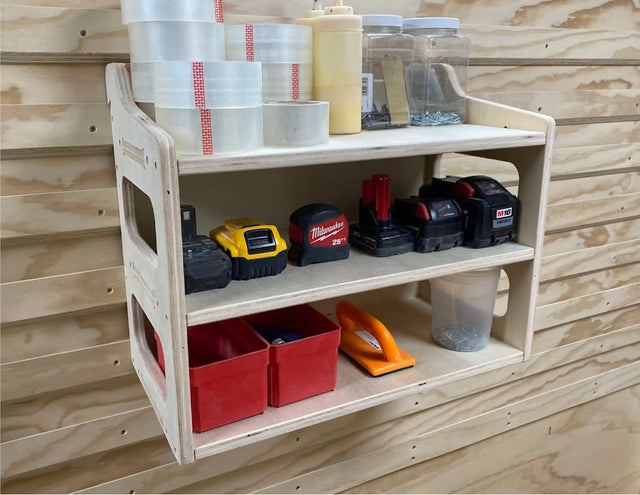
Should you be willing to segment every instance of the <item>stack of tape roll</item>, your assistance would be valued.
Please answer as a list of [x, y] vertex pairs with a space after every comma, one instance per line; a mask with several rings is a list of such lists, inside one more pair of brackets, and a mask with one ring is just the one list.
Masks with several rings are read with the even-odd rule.
[[249, 61], [262, 61], [263, 81], [263, 101], [296, 100], [310, 100], [312, 96], [312, 28], [304, 25], [276, 24], [247, 24], [226, 26], [226, 55], [228, 60]]
[[326, 143], [329, 139], [329, 102], [313, 101], [284, 101], [282, 102], [265, 102], [264, 107], [264, 144], [272, 146], [311, 146]]
[[209, 155], [214, 153], [247, 152], [261, 148], [263, 140], [263, 122], [261, 88], [261, 64], [248, 62], [166, 62], [155, 64], [154, 73], [156, 122], [174, 138], [176, 153]]
[[155, 98], [153, 84], [154, 62], [199, 60], [206, 61], [220, 61], [225, 60], [224, 20], [222, 0], [182, 0], [178, 1], [156, 0], [122, 0], [122, 21], [128, 27], [131, 65], [132, 88], [135, 102], [153, 104]]

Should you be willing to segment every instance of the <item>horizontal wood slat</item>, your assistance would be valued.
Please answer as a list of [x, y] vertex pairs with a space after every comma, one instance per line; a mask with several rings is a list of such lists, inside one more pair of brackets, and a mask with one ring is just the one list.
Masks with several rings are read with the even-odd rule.
[[584, 201], [579, 201], [569, 204], [554, 204], [548, 206], [545, 227], [548, 232], [565, 229], [572, 229], [593, 224], [613, 222], [632, 217], [640, 216], [640, 194], [636, 193]]
[[[472, 93], [482, 93], [491, 94], [490, 101], [495, 94], [528, 91], [534, 92], [553, 91], [622, 90], [637, 89], [638, 85], [636, 81], [640, 78], [640, 66], [572, 66], [555, 65], [553, 66], [470, 66], [468, 74], [468, 90]], [[552, 7], [555, 3], [547, 4]]]
[[640, 193], [640, 171], [635, 171], [631, 172], [602, 176], [581, 177], [573, 177], [566, 180], [559, 180], [551, 182], [549, 186], [549, 191], [548, 204], [563, 204], [570, 205], [576, 202], [614, 197], [616, 196]]
[[68, 313], [120, 306], [125, 303], [124, 273], [122, 266], [106, 269], [75, 273], [51, 277], [2, 284], [1, 302], [3, 311], [1, 318], [3, 324], [14, 323], [22, 321]]
[[638, 239], [638, 232], [640, 232], [640, 219], [633, 219], [597, 226], [550, 234], [545, 235], [544, 257], [565, 253], [582, 249], [603, 246], [607, 244], [613, 244]]
[[583, 275], [574, 276], [541, 284], [536, 302], [538, 306], [542, 306], [566, 300], [598, 293], [628, 285], [640, 283], [640, 263], [633, 264], [587, 273]]
[[640, 284], [632, 284], [584, 296], [573, 298], [543, 306], [538, 306], [535, 317], [534, 330], [537, 331], [567, 323], [633, 305], [640, 301]]
[[2, 402], [2, 443], [92, 421], [150, 406], [143, 389], [136, 375], [132, 374], [117, 378], [93, 383], [11, 402]]
[[146, 407], [141, 409], [114, 415], [107, 419], [100, 420], [104, 429], [95, 436], [92, 422], [83, 423], [17, 440], [3, 443], [0, 447], [2, 454], [2, 476], [10, 476], [52, 465], [62, 459], [72, 459], [104, 450], [133, 444], [141, 440], [162, 434], [162, 429], [151, 407]]
[[113, 378], [134, 373], [133, 367], [130, 360], [130, 341], [126, 340], [85, 349], [5, 364], [1, 365], [2, 401], [8, 401], [23, 398], [30, 396]]
[[81, 233], [119, 232], [119, 217], [116, 188], [101, 189], [4, 197], [0, 199], [2, 226], [1, 234], [2, 240], [14, 242]]
[[37, 320], [2, 328], [2, 345], [0, 349], [3, 364], [18, 361], [71, 351], [89, 348], [128, 339], [129, 333], [126, 308], [121, 307], [115, 309], [89, 312], [77, 315], [68, 315]]
[[126, 28], [122, 25], [120, 12], [116, 10], [70, 9], [51, 7], [11, 6], [2, 6], [2, 16], [0, 40], [2, 44], [3, 56], [4, 61], [28, 61], [35, 54], [47, 54], [52, 62], [67, 59], [86, 59], [91, 60], [112, 59], [122, 59], [124, 54], [128, 54], [128, 38]]
[[24, 104], [103, 103], [107, 101], [105, 83], [105, 64], [5, 64], [2, 71], [0, 100], [1, 104]]
[[[515, 485], [531, 493], [579, 493], [586, 489], [604, 493], [631, 493], [640, 483], [640, 475], [634, 462], [640, 447], [640, 438], [637, 427], [640, 416], [640, 386], [632, 386], [602, 398], [550, 416], [509, 432], [413, 466], [349, 489], [348, 493], [510, 493]], [[611, 465], [612, 459], [619, 459], [615, 467], [603, 475], [603, 466]]]
[[597, 145], [615, 145], [636, 143], [640, 142], [640, 122], [636, 121], [628, 121], [626, 122], [600, 123], [573, 125], [565, 125], [556, 127], [555, 143], [554, 148], [560, 148], [579, 147]]
[[558, 120], [565, 119], [587, 119], [597, 117], [618, 117], [618, 120], [625, 120], [640, 119], [640, 89], [616, 90], [555, 91], [534, 91], [491, 93], [476, 92], [471, 95], [484, 99], [488, 99], [499, 103], [549, 115]]
[[640, 336], [640, 303], [631, 306], [566, 324], [534, 333], [533, 348], [532, 353], [539, 353], [548, 351], [554, 348], [569, 345], [579, 341], [597, 337], [605, 337], [616, 332], [631, 334], [636, 333]]
[[39, 105], [3, 105], [1, 118], [3, 135], [2, 150], [2, 158], [13, 158], [28, 154], [26, 150], [57, 148], [61, 154], [65, 148], [87, 146], [112, 146], [111, 127], [108, 103], [98, 103], [51, 104]]
[[122, 266], [123, 262], [120, 236], [119, 232], [100, 235], [88, 235], [37, 242], [2, 246], [0, 253], [1, 276], [4, 283], [66, 274]]
[[541, 281], [547, 281], [611, 267], [640, 262], [640, 234], [639, 238], [615, 244], [608, 244], [591, 248], [585, 248], [574, 251], [551, 256], [543, 257], [541, 271]]
[[40, 158], [30, 158], [1, 161], [2, 173], [0, 177], [0, 195], [7, 196], [61, 192], [93, 189], [112, 188], [116, 186], [114, 157], [112, 153]]

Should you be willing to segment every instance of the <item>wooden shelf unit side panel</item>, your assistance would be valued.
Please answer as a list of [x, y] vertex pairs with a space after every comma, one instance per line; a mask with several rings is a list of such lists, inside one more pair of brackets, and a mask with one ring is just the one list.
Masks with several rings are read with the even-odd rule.
[[[162, 425], [170, 445], [179, 463], [194, 462], [194, 454], [191, 418], [184, 288], [181, 245], [180, 205], [177, 166], [173, 140], [134, 104], [128, 72], [124, 64], [108, 64], [106, 71], [107, 93], [111, 105], [112, 127], [122, 234], [132, 360], [137, 373]], [[150, 200], [154, 216], [156, 243], [156, 253], [149, 247], [138, 232], [134, 202], [134, 187], [140, 189]], [[166, 376], [162, 373], [147, 343], [143, 311], [162, 342]]]
[[[494, 324], [494, 333], [506, 342], [524, 351], [525, 361], [530, 356], [533, 339], [533, 327], [540, 274], [545, 227], [546, 208], [551, 169], [551, 162], [555, 131], [555, 120], [551, 117], [474, 98], [468, 98], [468, 113], [469, 123], [544, 132], [546, 136], [545, 145], [519, 148], [471, 152], [467, 154], [513, 163], [519, 174], [519, 186], [518, 195], [521, 205], [519, 219], [518, 242], [534, 248], [534, 261], [510, 265], [504, 268], [510, 280], [509, 303], [507, 313]], [[522, 322], [526, 322], [526, 333], [519, 332]]]

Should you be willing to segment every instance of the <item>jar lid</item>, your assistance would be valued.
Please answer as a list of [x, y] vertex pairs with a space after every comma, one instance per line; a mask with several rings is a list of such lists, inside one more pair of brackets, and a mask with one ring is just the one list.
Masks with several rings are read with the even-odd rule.
[[402, 27], [403, 23], [402, 17], [398, 15], [390, 15], [372, 14], [367, 15], [362, 15], [363, 26], [377, 26]]
[[427, 17], [423, 18], [416, 18], [404, 19], [403, 24], [403, 29], [458, 29], [460, 24], [460, 23], [458, 18], [444, 17]]

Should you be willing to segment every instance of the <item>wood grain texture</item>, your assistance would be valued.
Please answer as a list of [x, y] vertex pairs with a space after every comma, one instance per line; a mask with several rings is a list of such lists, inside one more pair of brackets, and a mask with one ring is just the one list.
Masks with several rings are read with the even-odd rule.
[[115, 168], [112, 154], [101, 154], [40, 158], [30, 158], [0, 161], [2, 172], [0, 176], [0, 195], [5, 196], [47, 193], [106, 188], [115, 188]]
[[638, 239], [640, 230], [640, 219], [631, 219], [598, 226], [550, 234], [545, 235], [544, 257], [548, 257], [572, 251], [576, 251], [587, 248], [593, 248]]
[[554, 348], [569, 345], [584, 340], [617, 332], [626, 331], [640, 330], [640, 305], [636, 304], [628, 307], [584, 319], [537, 332], [534, 336], [533, 353], [541, 353]]
[[626, 144], [618, 144], [598, 146], [589, 146], [570, 148], [558, 148], [554, 149], [552, 168], [552, 181], [582, 175], [600, 175], [627, 171], [637, 171], [640, 167], [640, 142]]
[[640, 89], [620, 90], [554, 91], [532, 91], [491, 93], [475, 92], [470, 94], [474, 96], [485, 99], [490, 99], [499, 103], [549, 115], [560, 121], [564, 119], [586, 119], [604, 117], [615, 117], [619, 120], [625, 120], [640, 119]]
[[150, 406], [145, 394], [137, 378], [133, 373], [114, 379], [90, 383], [82, 386], [65, 389], [37, 396], [2, 403], [2, 442], [11, 441], [80, 424]]
[[[400, 14], [405, 17], [418, 16], [450, 16], [459, 17], [465, 22], [474, 22], [478, 24], [522, 26], [581, 28], [636, 29], [640, 26], [638, 7], [632, 0], [574, 0], [550, 3], [534, 0], [511, 1], [507, 6], [494, 0], [484, 0], [471, 3], [461, 0], [445, 2], [437, 0], [404, 0], [395, 2], [391, 7], [386, 0], [353, 0], [352, 4], [358, 13], [377, 13]], [[253, 13], [257, 15], [278, 15], [283, 17], [298, 18], [308, 7], [308, 3], [303, 0], [293, 0], [284, 4], [274, 0], [256, 1], [225, 0], [225, 13]], [[26, 5], [77, 8], [86, 7], [86, 2], [79, 0], [6, 0], [4, 5]], [[116, 0], [94, 0], [91, 5], [97, 9], [120, 9], [120, 3]]]
[[116, 10], [73, 9], [50, 7], [12, 6], [2, 6], [1, 39], [4, 60], [28, 59], [30, 54], [74, 54], [78, 58], [100, 58], [102, 54], [116, 55], [128, 53], [128, 38], [126, 28], [122, 25], [120, 12]]
[[[588, 273], [584, 275], [574, 276], [541, 284], [538, 294], [537, 303], [540, 306], [555, 303], [569, 299], [590, 295], [632, 284], [640, 283], [640, 262], [627, 265]], [[640, 256], [639, 252], [636, 256]]]
[[[640, 77], [640, 66], [577, 66], [555, 65], [553, 66], [473, 66], [469, 67], [467, 88], [470, 93], [482, 93], [491, 94], [490, 100], [503, 93], [531, 91], [531, 92], [552, 91], [625, 90], [638, 89], [638, 81]], [[555, 5], [551, 3], [546, 6]]]
[[121, 240], [119, 232], [99, 235], [88, 235], [22, 244], [8, 245], [3, 245], [0, 252], [0, 260], [2, 283], [60, 275], [76, 272], [81, 272], [122, 266]]
[[635, 304], [640, 300], [640, 283], [628, 285], [562, 301], [538, 307], [536, 312], [535, 331], [579, 320], [603, 313]]
[[573, 177], [566, 180], [560, 180], [552, 181], [549, 186], [549, 205], [554, 204], [564, 204], [569, 205], [577, 202], [607, 198], [623, 195], [640, 193], [640, 171], [633, 171], [633, 172], [587, 177], [583, 178], [579, 177]]
[[2, 328], [2, 345], [1, 350], [3, 364], [71, 351], [89, 348], [128, 339], [128, 326], [126, 309], [123, 307], [110, 310], [95, 311], [78, 315], [55, 317], [28, 322]]
[[104, 103], [106, 99], [106, 92], [104, 82], [105, 64], [4, 64], [0, 79], [0, 104], [43, 104]]
[[[89, 493], [110, 493], [134, 490], [141, 492], [164, 492], [172, 490], [179, 492], [185, 485], [236, 469], [240, 466], [248, 467], [259, 462], [266, 462], [271, 458], [307, 448], [313, 458], [315, 453], [322, 453], [319, 443], [339, 441], [344, 435], [365, 430], [388, 421], [392, 429], [394, 419], [490, 389], [497, 383], [506, 384], [521, 380], [521, 385], [527, 390], [536, 390], [549, 380], [559, 385], [572, 383], [576, 377], [569, 369], [589, 367], [599, 363], [615, 361], [601, 353], [637, 342], [640, 338], [640, 327], [601, 337], [597, 336], [583, 341], [574, 343], [533, 356], [530, 361], [487, 373], [472, 380], [463, 380], [423, 393], [416, 397], [403, 399], [356, 414], [311, 427], [277, 438], [235, 450], [225, 454], [208, 458], [187, 466], [179, 466], [174, 462], [160, 464], [155, 468], [86, 490]], [[522, 396], [524, 389], [513, 388]], [[66, 483], [62, 478], [56, 478], [57, 483]], [[477, 394], [480, 403], [484, 394]], [[373, 436], [364, 432], [366, 438]], [[584, 363], [576, 363], [584, 358]], [[324, 458], [331, 460], [330, 454]], [[623, 355], [629, 351], [621, 351]]]
[[565, 125], [556, 127], [555, 144], [555, 148], [560, 148], [579, 147], [597, 145], [609, 145], [630, 144], [640, 142], [640, 122], [636, 121], [629, 121], [627, 122], [601, 123], [574, 125]]
[[616, 60], [633, 61], [640, 59], [640, 33], [635, 31], [612, 31], [596, 29], [556, 29], [470, 25], [463, 25], [460, 31], [471, 39], [471, 55], [476, 64], [491, 65], [492, 61], [499, 65], [514, 65], [510, 62], [544, 61], [544, 65], [552, 65], [553, 60], [562, 60], [566, 63], [580, 64], [580, 59], [603, 59], [599, 65], [605, 65]]
[[144, 408], [114, 415], [105, 420], [100, 420], [104, 428], [98, 436], [90, 434], [94, 432], [92, 422], [88, 422], [44, 433], [38, 434], [22, 439], [4, 442], [0, 446], [0, 451], [2, 455], [2, 476], [10, 476], [52, 465], [59, 461], [99, 452], [105, 449], [120, 447], [124, 445], [131, 445], [140, 441], [162, 433], [162, 429], [153, 411], [149, 406]]
[[19, 242], [44, 238], [105, 232], [119, 232], [119, 221], [116, 188], [101, 189], [3, 197], [0, 201], [2, 225], [0, 232], [3, 241]]
[[128, 340], [93, 347], [77, 351], [73, 351], [4, 364], [0, 368], [2, 372], [1, 380], [3, 392], [3, 401], [25, 398], [34, 395], [113, 378], [134, 373], [130, 359]]
[[122, 306], [125, 302], [124, 275], [122, 267], [90, 271], [2, 284], [1, 302], [3, 310], [1, 318], [4, 325], [21, 321], [100, 308], [106, 308]]
[[599, 399], [553, 415], [517, 429], [431, 460], [349, 489], [349, 493], [546, 493], [632, 493], [640, 486], [640, 475], [636, 461], [640, 455], [640, 436], [638, 432], [640, 413], [640, 386], [633, 386]]
[[[565, 386], [531, 395], [520, 395], [517, 401], [511, 403], [506, 392], [502, 405], [492, 404], [490, 399], [472, 414], [464, 410], [468, 403], [448, 404], [421, 414], [416, 414], [397, 420], [391, 425], [369, 428], [364, 437], [355, 435], [346, 442], [333, 442], [324, 446], [320, 456], [312, 456], [292, 454], [196, 484], [179, 488], [181, 493], [226, 492], [235, 487], [241, 491], [262, 493], [333, 492], [347, 489], [364, 481], [434, 457], [539, 419], [541, 413], [549, 415], [591, 400], [599, 394], [606, 395], [639, 382], [640, 364], [631, 362], [618, 368], [577, 381]], [[598, 394], [593, 394], [596, 382]]]
[[3, 137], [2, 150], [4, 158], [10, 158], [20, 154], [24, 154], [26, 150], [35, 150], [45, 148], [85, 147], [94, 146], [108, 146], [112, 145], [108, 103], [74, 103], [72, 104], [13, 105], [3, 105], [1, 120]]
[[640, 262], [640, 238], [615, 244], [609, 244], [592, 248], [585, 248], [567, 253], [544, 257], [542, 262], [541, 281], [548, 281], [597, 270], [601, 270], [609, 267], [625, 265]]
[[615, 222], [640, 215], [640, 194], [634, 193], [591, 200], [577, 201], [570, 204], [553, 204], [548, 207], [545, 227], [548, 232], [566, 229], [574, 229], [594, 224]]

